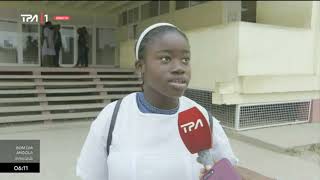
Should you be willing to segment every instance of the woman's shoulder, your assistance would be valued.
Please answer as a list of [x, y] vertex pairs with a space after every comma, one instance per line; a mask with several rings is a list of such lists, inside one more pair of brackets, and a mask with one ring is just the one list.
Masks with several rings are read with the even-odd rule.
[[[110, 103], [103, 108], [92, 123], [91, 128], [98, 133], [104, 133], [108, 128], [110, 126], [111, 118], [113, 114], [116, 104], [118, 101], [118, 100]], [[125, 108], [126, 104], [130, 104], [130, 102], [134, 93], [132, 93], [122, 98], [122, 101], [120, 105], [120, 108]]]
[[205, 118], [209, 119], [209, 117], [208, 110], [204, 107], [198, 103], [191, 99], [187, 97], [183, 96], [179, 99], [181, 100], [182, 109], [181, 109], [182, 111], [190, 108], [194, 107], [198, 108], [205, 117]]
[[[112, 102], [106, 105], [99, 114], [99, 116], [111, 116], [115, 108], [116, 104], [120, 99], [117, 100]], [[120, 106], [121, 108], [121, 104], [127, 104], [129, 103], [130, 105], [130, 101], [132, 100], [133, 96], [135, 96], [135, 93], [130, 93], [132, 94], [129, 94], [123, 97]], [[122, 106], [123, 108], [123, 105]]]
[[185, 96], [181, 96], [180, 100], [181, 100], [182, 105], [186, 107], [186, 108], [190, 107], [190, 108], [195, 106], [196, 107], [202, 111], [206, 111], [206, 110], [203, 106], [191, 99]]

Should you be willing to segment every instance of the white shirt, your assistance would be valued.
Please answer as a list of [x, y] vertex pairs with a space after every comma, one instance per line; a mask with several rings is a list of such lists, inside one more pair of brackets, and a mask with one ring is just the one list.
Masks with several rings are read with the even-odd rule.
[[[44, 38], [48, 38], [47, 39], [47, 40], [45, 39], [44, 40], [42, 48], [42, 56], [49, 55], [55, 55], [54, 41], [53, 39], [54, 31], [48, 27], [45, 27], [44, 30], [43, 34]], [[47, 46], [47, 42], [48, 40], [48, 45]]]
[[[96, 119], [92, 124], [88, 135], [81, 151], [77, 164], [76, 173], [84, 180], [184, 180], [192, 180], [199, 179], [200, 170], [203, 166], [196, 161], [197, 155], [189, 152], [181, 139], [177, 126], [178, 113], [195, 106], [208, 118], [207, 112], [203, 107], [191, 100], [183, 96], [179, 100], [180, 103], [178, 112], [172, 115], [168, 115], [147, 113], [143, 113], [138, 109], [136, 99], [136, 93], [132, 93], [125, 97], [121, 103], [114, 129], [112, 142], [110, 148], [110, 153], [107, 157], [106, 148], [107, 140], [111, 117], [115, 106], [116, 102], [108, 104], [100, 113]], [[233, 153], [227, 137], [218, 121], [213, 117], [213, 147], [210, 151], [216, 161], [227, 157], [233, 165], [237, 164], [238, 160]]]

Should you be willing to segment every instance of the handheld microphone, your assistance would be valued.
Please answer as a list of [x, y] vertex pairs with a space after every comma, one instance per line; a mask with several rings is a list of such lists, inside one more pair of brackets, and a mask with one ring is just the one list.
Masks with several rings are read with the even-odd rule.
[[198, 153], [197, 161], [206, 167], [206, 166], [215, 164], [213, 158], [209, 150], [212, 146], [212, 137], [210, 127], [205, 117], [197, 107], [193, 107], [189, 109], [179, 113], [178, 116], [178, 122], [179, 132], [182, 140], [190, 153], [195, 154], [193, 153]]
[[179, 113], [178, 118], [178, 122], [179, 132], [182, 139], [185, 145], [191, 154], [198, 153], [197, 161], [203, 165], [206, 170], [209, 167], [208, 173], [207, 171], [201, 179], [202, 180], [214, 180], [218, 179], [225, 180], [241, 180], [241, 176], [236, 172], [229, 160], [225, 158], [219, 161], [213, 166], [214, 162], [213, 156], [211, 154], [209, 149], [212, 147], [212, 137], [210, 128], [208, 122], [200, 111], [200, 110], [195, 107], [193, 107], [185, 111]]

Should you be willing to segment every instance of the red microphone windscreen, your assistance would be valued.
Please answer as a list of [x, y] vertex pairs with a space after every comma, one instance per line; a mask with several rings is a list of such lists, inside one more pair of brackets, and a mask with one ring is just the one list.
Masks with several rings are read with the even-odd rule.
[[189, 151], [193, 154], [203, 150], [210, 149], [212, 146], [212, 140], [211, 131], [208, 122], [205, 117], [198, 108], [194, 107], [179, 113], [178, 116], [178, 126], [180, 135], [185, 145]]

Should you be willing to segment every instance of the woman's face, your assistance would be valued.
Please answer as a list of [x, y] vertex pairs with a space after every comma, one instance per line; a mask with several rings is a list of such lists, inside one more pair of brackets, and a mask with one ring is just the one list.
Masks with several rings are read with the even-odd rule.
[[183, 95], [189, 83], [191, 77], [190, 58], [190, 47], [188, 42], [182, 35], [177, 32], [167, 32], [163, 34], [156, 37], [150, 41], [148, 43], [145, 50], [144, 63], [142, 67], [142, 71], [144, 74], [144, 91], [153, 91], [153, 94], [157, 94], [168, 97], [173, 98], [177, 98]]

